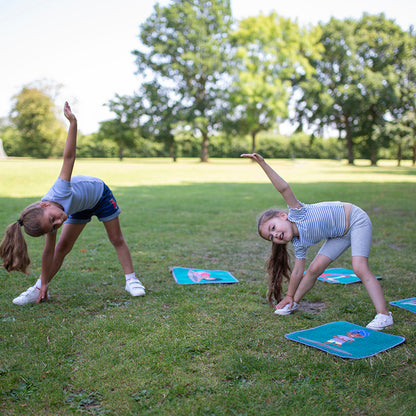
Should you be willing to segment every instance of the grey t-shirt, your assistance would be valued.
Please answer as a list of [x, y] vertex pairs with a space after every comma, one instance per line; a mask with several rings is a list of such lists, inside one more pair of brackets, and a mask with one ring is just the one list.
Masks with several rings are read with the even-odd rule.
[[63, 206], [65, 212], [69, 215], [88, 209], [93, 209], [102, 196], [104, 188], [104, 184], [101, 179], [93, 177], [80, 175], [76, 175], [71, 178], [70, 182], [58, 178], [54, 184], [41, 200], [56, 202]]

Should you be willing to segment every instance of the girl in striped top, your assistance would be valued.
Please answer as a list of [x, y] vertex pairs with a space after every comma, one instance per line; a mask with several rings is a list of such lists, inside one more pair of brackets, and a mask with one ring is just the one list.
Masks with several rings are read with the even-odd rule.
[[[273, 209], [263, 212], [258, 221], [258, 231], [261, 237], [272, 242], [272, 251], [267, 264], [269, 281], [268, 286], [268, 299], [270, 303], [277, 302], [275, 313], [279, 315], [288, 315], [298, 308], [298, 304], [303, 297], [313, 286], [318, 278], [335, 258], [336, 260], [349, 246], [351, 249], [353, 270], [363, 283], [376, 309], [377, 316], [366, 326], [371, 329], [381, 330], [393, 324], [392, 314], [387, 311], [387, 307], [380, 283], [369, 269], [368, 260], [371, 245], [372, 227], [369, 217], [362, 209], [350, 203], [336, 202], [324, 202], [313, 204], [305, 204], [298, 201], [288, 183], [277, 174], [265, 161], [262, 156], [256, 153], [240, 155], [243, 157], [252, 159], [257, 162], [283, 197], [289, 208], [288, 213]], [[305, 261], [308, 248], [322, 240], [326, 240], [317, 254], [305, 272]], [[294, 245], [295, 261], [291, 269], [289, 254], [286, 247], [290, 241]], [[286, 297], [282, 298], [282, 282], [284, 278], [289, 281]]]

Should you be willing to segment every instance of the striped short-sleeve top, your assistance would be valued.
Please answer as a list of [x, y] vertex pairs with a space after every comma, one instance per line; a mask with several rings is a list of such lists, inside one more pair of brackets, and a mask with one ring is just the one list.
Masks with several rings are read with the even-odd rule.
[[295, 236], [292, 240], [295, 252], [295, 257], [301, 259], [306, 258], [307, 249], [311, 246], [318, 243], [322, 240], [342, 236], [346, 228], [346, 217], [343, 203], [338, 201], [322, 202], [314, 204], [304, 204], [300, 202], [301, 208], [289, 208], [288, 219], [296, 224], [299, 232], [299, 237]]

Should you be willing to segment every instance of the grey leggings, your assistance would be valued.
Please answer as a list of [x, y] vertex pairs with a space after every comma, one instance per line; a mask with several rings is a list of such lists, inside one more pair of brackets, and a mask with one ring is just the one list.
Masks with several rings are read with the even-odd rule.
[[327, 256], [333, 261], [339, 257], [347, 248], [351, 246], [351, 256], [358, 256], [369, 257], [372, 235], [372, 225], [369, 217], [362, 209], [352, 204], [352, 208], [350, 213], [349, 228], [346, 234], [341, 237], [331, 238], [324, 243], [318, 253]]

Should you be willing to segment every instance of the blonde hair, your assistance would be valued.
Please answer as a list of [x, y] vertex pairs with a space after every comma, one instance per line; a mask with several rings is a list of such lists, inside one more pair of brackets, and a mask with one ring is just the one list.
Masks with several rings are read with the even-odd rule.
[[[279, 302], [282, 298], [282, 286], [283, 280], [289, 281], [291, 272], [290, 259], [290, 255], [286, 244], [280, 244], [272, 243], [272, 247], [270, 255], [266, 263], [266, 267], [268, 276], [268, 284], [267, 299], [269, 303]], [[261, 226], [270, 219], [278, 216], [282, 211], [275, 209], [269, 209], [261, 214], [257, 222], [258, 232], [261, 236], [260, 230]]]
[[24, 209], [20, 215], [19, 219], [15, 222], [9, 225], [6, 229], [4, 237], [0, 245], [0, 256], [3, 260], [3, 266], [8, 272], [15, 271], [26, 273], [30, 263], [30, 259], [28, 253], [27, 246], [21, 227], [24, 227], [25, 232], [29, 235], [35, 237], [42, 236], [45, 232], [41, 227], [41, 223], [40, 219], [43, 213], [40, 202], [35, 202]]

